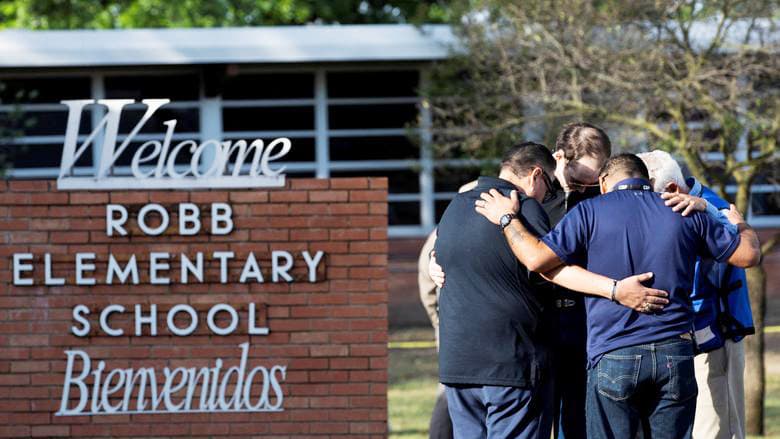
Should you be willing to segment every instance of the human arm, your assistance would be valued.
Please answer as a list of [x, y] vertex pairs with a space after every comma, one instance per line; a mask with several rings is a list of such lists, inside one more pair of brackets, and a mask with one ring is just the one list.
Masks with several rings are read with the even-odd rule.
[[755, 266], [759, 264], [761, 260], [761, 248], [759, 240], [755, 230], [747, 224], [741, 214], [732, 203], [729, 210], [725, 215], [729, 221], [736, 226], [740, 237], [739, 243], [734, 251], [727, 260], [728, 264], [743, 268], [747, 268]]
[[[643, 274], [627, 277], [617, 282], [615, 298], [618, 303], [640, 312], [651, 312], [661, 310], [668, 302], [668, 293], [664, 291], [646, 287], [640, 283], [652, 279], [653, 273], [643, 273]], [[547, 280], [570, 290], [611, 299], [613, 280], [607, 277], [590, 272], [579, 266], [573, 265], [568, 266], [562, 265], [541, 275]], [[433, 255], [429, 262], [429, 274], [440, 289], [444, 285], [445, 274]]]
[[546, 279], [572, 291], [601, 297], [612, 300], [613, 284], [615, 289], [615, 295], [614, 300], [622, 305], [639, 312], [649, 312], [660, 311], [668, 302], [668, 295], [666, 291], [646, 287], [641, 283], [649, 280], [653, 277], [653, 273], [645, 273], [624, 278], [616, 282], [612, 279], [589, 271], [579, 266], [573, 265], [562, 265], [541, 275]]
[[431, 253], [428, 268], [429, 266], [429, 275], [434, 282], [438, 288], [442, 288], [444, 284], [445, 280], [445, 274], [441, 266], [436, 262], [435, 251]]
[[[503, 232], [514, 254], [521, 263], [531, 271], [545, 273], [559, 266], [563, 263], [555, 253], [534, 234], [530, 232], [520, 219], [515, 217], [508, 226], [504, 228]], [[516, 191], [510, 192], [510, 197], [506, 197], [496, 190], [492, 189], [487, 193], [482, 193], [476, 203], [476, 211], [496, 225], [500, 224], [500, 219], [503, 215], [517, 212], [519, 208], [519, 199]]]
[[429, 267], [429, 256], [434, 246], [436, 237], [435, 231], [429, 235], [421, 250], [418, 260], [418, 285], [420, 300], [429, 318], [434, 329], [438, 329], [439, 320], [438, 315], [438, 302], [437, 285], [429, 274], [428, 265]]

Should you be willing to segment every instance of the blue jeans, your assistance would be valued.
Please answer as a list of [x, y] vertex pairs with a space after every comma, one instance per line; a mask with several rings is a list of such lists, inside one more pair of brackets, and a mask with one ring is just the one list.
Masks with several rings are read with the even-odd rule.
[[693, 346], [692, 341], [676, 337], [658, 342], [621, 348], [604, 355], [595, 366], [589, 370], [587, 396], [587, 430], [589, 439], [624, 439], [635, 438], [640, 430], [644, 432], [644, 439], [690, 439], [696, 406], [697, 386], [694, 373]]
[[541, 384], [532, 389], [514, 387], [478, 385], [446, 385], [447, 401], [455, 439], [550, 439], [552, 420], [550, 405], [552, 398], [552, 390], [547, 379], [548, 383]]

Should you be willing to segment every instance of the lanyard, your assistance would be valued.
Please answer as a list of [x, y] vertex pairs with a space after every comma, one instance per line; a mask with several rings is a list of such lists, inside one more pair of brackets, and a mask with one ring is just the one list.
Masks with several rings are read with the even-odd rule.
[[650, 191], [652, 190], [651, 186], [644, 184], [621, 184], [616, 187], [615, 190], [637, 190]]

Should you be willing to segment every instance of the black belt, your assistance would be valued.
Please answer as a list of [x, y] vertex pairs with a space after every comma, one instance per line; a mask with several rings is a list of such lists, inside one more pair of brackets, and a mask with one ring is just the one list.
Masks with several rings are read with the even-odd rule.
[[568, 308], [573, 307], [577, 305], [577, 301], [570, 299], [557, 299], [556, 298], [555, 303], [556, 308]]

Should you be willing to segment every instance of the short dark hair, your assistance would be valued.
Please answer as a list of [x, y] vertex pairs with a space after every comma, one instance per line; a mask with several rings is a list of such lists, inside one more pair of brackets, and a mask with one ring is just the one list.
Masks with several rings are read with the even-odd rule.
[[501, 168], [508, 168], [516, 175], [522, 177], [526, 175], [536, 167], [540, 167], [545, 173], [552, 173], [555, 168], [555, 161], [549, 149], [544, 145], [532, 142], [522, 142], [511, 147], [504, 153], [501, 163]]
[[583, 122], [571, 123], [563, 127], [556, 140], [556, 149], [563, 151], [564, 157], [570, 161], [577, 160], [584, 156], [591, 156], [601, 160], [605, 160], [611, 156], [611, 143], [609, 138], [603, 129], [589, 123]]
[[609, 158], [601, 169], [599, 175], [600, 178], [608, 175], [614, 175], [623, 174], [630, 178], [640, 178], [649, 179], [649, 173], [647, 168], [643, 161], [636, 155], [628, 153], [622, 153]]

